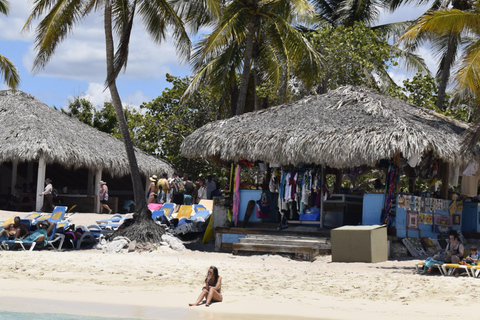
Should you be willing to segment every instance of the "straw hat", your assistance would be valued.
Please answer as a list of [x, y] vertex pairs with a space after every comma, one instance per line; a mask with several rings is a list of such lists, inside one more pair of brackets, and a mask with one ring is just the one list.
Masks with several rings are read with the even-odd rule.
[[158, 179], [157, 175], [152, 175], [150, 178], [150, 180], [154, 182], [158, 180]]
[[99, 185], [106, 185], [106, 182], [102, 181], [101, 182], [100, 180]]

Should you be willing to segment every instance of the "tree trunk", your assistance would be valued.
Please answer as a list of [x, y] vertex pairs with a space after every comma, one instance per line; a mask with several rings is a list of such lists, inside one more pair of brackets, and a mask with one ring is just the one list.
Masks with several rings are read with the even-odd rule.
[[114, 73], [114, 45], [112, 31], [112, 9], [111, 0], [105, 0], [105, 10], [104, 23], [106, 42], [106, 54], [107, 76], [108, 87], [110, 92], [117, 119], [124, 143], [129, 163], [134, 194], [135, 208], [135, 220], [145, 220], [152, 218], [148, 216], [147, 209], [147, 205], [140, 173], [135, 155], [132, 141], [130, 136], [121, 101], [116, 85], [116, 79]]
[[231, 117], [235, 116], [236, 112], [236, 107], [238, 100], [238, 86], [236, 81], [234, 78], [234, 80], [230, 86], [231, 99], [230, 100], [231, 113]]
[[252, 16], [248, 24], [247, 29], [247, 40], [245, 52], [244, 65], [241, 80], [239, 92], [239, 96], [236, 109], [236, 115], [243, 115], [246, 101], [248, 86], [249, 75], [250, 71], [251, 63], [253, 52], [253, 43], [255, 28], [255, 20], [256, 18]]
[[254, 77], [254, 110], [257, 111], [262, 109], [261, 106], [259, 97], [258, 97], [256, 89], [260, 86], [260, 78], [259, 78], [257, 66], [258, 66], [258, 56], [256, 56], [254, 60], [255, 60], [255, 65], [253, 69]]
[[450, 36], [448, 43], [447, 51], [442, 69], [441, 74], [441, 79], [439, 84], [437, 101], [436, 106], [441, 110], [443, 110], [443, 106], [445, 98], [446, 89], [450, 75], [450, 71], [452, 63], [454, 59], [454, 55], [456, 51], [457, 41], [456, 42], [457, 35], [452, 33]]

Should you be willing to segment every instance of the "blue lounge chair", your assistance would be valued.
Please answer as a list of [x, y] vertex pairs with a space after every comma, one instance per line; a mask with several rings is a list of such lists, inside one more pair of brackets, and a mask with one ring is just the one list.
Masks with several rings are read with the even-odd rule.
[[[52, 229], [50, 234], [44, 242], [42, 247], [47, 246], [51, 246], [54, 249], [58, 249], [60, 250], [63, 245], [64, 240], [65, 236], [62, 234], [56, 233], [57, 225], [56, 223], [53, 223], [53, 229]], [[42, 246], [42, 243], [35, 241], [36, 239], [31, 240], [33, 241], [25, 240], [12, 240], [12, 243], [20, 245], [20, 247], [24, 250], [26, 250], [25, 246], [29, 247], [29, 251], [33, 251], [34, 248], [38, 245], [38, 246]], [[59, 244], [57, 248], [55, 248], [54, 243], [57, 243], [55, 242], [59, 242]]]
[[170, 219], [172, 214], [174, 210], [175, 205], [172, 203], [165, 203], [160, 210], [163, 211], [165, 216]]
[[164, 211], [160, 209], [161, 210], [156, 210], [152, 212], [152, 219], [155, 221], [157, 221], [159, 217], [164, 215]]
[[104, 224], [113, 223], [117, 224], [122, 222], [123, 221], [128, 218], [130, 218], [134, 215], [130, 214], [123, 215], [119, 214], [114, 214], [111, 218], [107, 219], [97, 220], [96, 223], [99, 224]]
[[69, 207], [63, 206], [56, 206], [51, 214], [47, 214], [39, 217], [40, 218], [35, 219], [33, 224], [36, 224], [41, 221], [47, 220], [51, 223], [58, 223], [62, 221], [68, 208]]

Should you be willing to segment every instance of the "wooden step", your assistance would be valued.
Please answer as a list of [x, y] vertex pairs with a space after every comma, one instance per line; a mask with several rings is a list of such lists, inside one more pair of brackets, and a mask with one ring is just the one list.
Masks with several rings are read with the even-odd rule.
[[233, 254], [236, 255], [241, 251], [252, 252], [263, 252], [275, 254], [278, 253], [303, 254], [307, 254], [308, 260], [312, 261], [315, 256], [320, 255], [324, 255], [331, 254], [331, 249], [323, 248], [317, 248], [313, 246], [282, 245], [278, 244], [261, 244], [239, 243], [233, 243]]
[[307, 236], [285, 235], [273, 235], [253, 234], [249, 234], [245, 236], [247, 237], [245, 238], [252, 239], [257, 239], [266, 241], [277, 240], [298, 241], [310, 242], [321, 243], [330, 243], [330, 239], [326, 237], [317, 237]]
[[318, 248], [326, 249], [330, 249], [332, 247], [329, 243], [312, 240], [302, 240], [280, 239], [260, 239], [245, 237], [247, 238], [240, 238], [238, 243], [259, 244], [284, 245], [299, 246], [307, 246]]

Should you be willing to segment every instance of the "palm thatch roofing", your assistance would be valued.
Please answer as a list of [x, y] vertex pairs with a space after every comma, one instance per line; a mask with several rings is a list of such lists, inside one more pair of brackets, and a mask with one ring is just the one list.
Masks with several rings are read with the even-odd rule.
[[[0, 94], [0, 152], [0, 163], [17, 160], [21, 162], [30, 161], [37, 161], [43, 155], [47, 163], [57, 163], [69, 168], [87, 168], [109, 172], [113, 176], [122, 176], [130, 173], [128, 160], [123, 142], [108, 134], [91, 127], [48, 106], [30, 95], [21, 91], [2, 90]], [[164, 172], [172, 173], [173, 169], [169, 164], [136, 148], [135, 152], [140, 172], [145, 175]]]
[[181, 147], [182, 154], [189, 157], [200, 157], [228, 161], [235, 161], [239, 159], [257, 160], [284, 165], [295, 165], [303, 163], [311, 163], [325, 165], [336, 168], [350, 168], [361, 165], [373, 166], [382, 159], [390, 159], [399, 153], [407, 160], [415, 155], [423, 155], [429, 152], [450, 163], [460, 164], [474, 158], [472, 154], [459, 155], [464, 132], [470, 127], [465, 123], [452, 119], [428, 109], [415, 106], [402, 100], [389, 97], [367, 88], [346, 86], [322, 95], [310, 96], [298, 101], [206, 124], [187, 137]]

